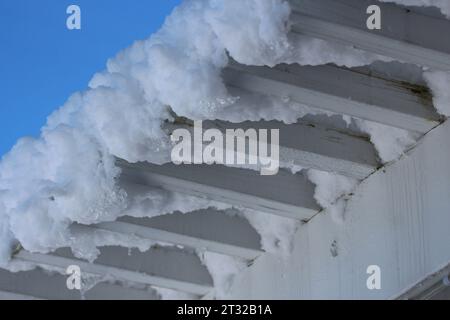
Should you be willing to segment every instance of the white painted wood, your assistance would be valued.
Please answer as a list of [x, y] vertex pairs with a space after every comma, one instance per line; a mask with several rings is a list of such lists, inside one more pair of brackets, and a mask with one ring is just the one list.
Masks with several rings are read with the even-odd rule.
[[82, 272], [93, 275], [108, 276], [124, 281], [140, 284], [144, 284], [158, 287], [171, 289], [198, 295], [206, 295], [212, 288], [212, 282], [206, 269], [202, 270], [200, 260], [197, 265], [184, 256], [175, 257], [171, 254], [167, 257], [157, 253], [151, 256], [150, 251], [146, 253], [135, 253], [129, 256], [127, 249], [113, 247], [109, 248], [101, 248], [101, 254], [94, 264], [83, 261], [75, 258], [65, 250], [59, 250], [57, 254], [51, 254], [47, 255], [27, 252], [23, 250], [16, 254], [14, 259], [20, 261], [32, 263], [42, 267], [59, 268], [64, 270], [71, 265], [75, 265], [79, 266]]
[[408, 130], [426, 133], [440, 123], [440, 118], [433, 108], [431, 95], [425, 91], [425, 88], [397, 81], [388, 80], [343, 68], [332, 66], [316, 66], [280, 65], [275, 68], [247, 66], [231, 63], [223, 73], [224, 80], [229, 85], [260, 94], [271, 95], [283, 98], [289, 97], [293, 101], [323, 110], [354, 117]]
[[45, 300], [43, 299], [38, 298], [31, 296], [30, 296], [14, 293], [9, 292], [5, 291], [0, 291], [0, 300]]
[[[374, 174], [364, 181], [348, 203], [345, 224], [337, 224], [325, 213], [319, 214], [306, 224], [300, 227], [295, 237], [292, 256], [286, 260], [267, 254], [256, 260], [254, 264], [237, 277], [229, 298], [262, 299], [266, 298], [275, 299], [387, 299], [396, 298], [422, 280], [450, 264], [450, 171], [448, 167], [450, 160], [450, 148], [448, 144], [450, 133], [450, 122], [445, 123], [428, 134], [414, 150], [400, 161]], [[368, 276], [366, 270], [369, 265], [378, 265], [381, 269], [381, 290], [368, 290], [366, 284]], [[337, 257], [333, 256], [330, 248], [334, 242], [337, 248]]]
[[448, 278], [450, 274], [450, 264], [446, 266], [446, 267], [431, 275], [416, 284], [411, 288], [407, 290], [402, 294], [400, 295], [398, 299], [403, 300], [408, 300], [412, 299], [419, 300], [430, 300], [445, 294], [450, 291], [450, 286], [448, 283], [444, 282], [444, 278]]
[[314, 192], [314, 186], [308, 179], [301, 174], [293, 174], [281, 170], [276, 176], [261, 176], [258, 171], [234, 168], [217, 165], [182, 165], [178, 166], [170, 164], [160, 166], [148, 163], [129, 164], [123, 161], [117, 161], [122, 170], [121, 180], [140, 184], [211, 199], [274, 214], [302, 220], [307, 220], [321, 210], [313, 198]]
[[436, 293], [436, 294], [429, 298], [429, 300], [442, 300], [449, 301], [450, 299], [450, 287], [446, 287], [445, 289], [441, 291]]
[[98, 283], [92, 288], [82, 294], [80, 291], [68, 289], [66, 284], [67, 276], [55, 272], [49, 273], [38, 268], [34, 270], [13, 273], [0, 269], [0, 300], [78, 300], [82, 299], [91, 300], [125, 300], [129, 299], [138, 300], [156, 300], [159, 298], [155, 291], [148, 288], [139, 289], [106, 282]]
[[[300, 120], [296, 123], [287, 125], [278, 121], [261, 121], [255, 122], [249, 121], [241, 123], [233, 123], [222, 121], [203, 121], [203, 130], [212, 129], [219, 129], [227, 137], [226, 130], [232, 130], [241, 129], [245, 130], [252, 129], [257, 130], [264, 129], [268, 130], [279, 129], [279, 155], [280, 167], [289, 168], [293, 165], [305, 168], [309, 168], [336, 173], [357, 179], [364, 179], [376, 170], [379, 165], [376, 152], [373, 146], [367, 137], [347, 131], [323, 127], [318, 124]], [[167, 126], [169, 133], [181, 126]], [[193, 131], [192, 127], [184, 126], [188, 130]], [[267, 149], [271, 149], [270, 142]]]
[[[334, 41], [368, 51], [400, 60], [440, 70], [450, 70], [450, 45], [448, 41], [442, 41], [441, 35], [450, 33], [450, 22], [442, 16], [439, 18], [392, 4], [382, 3], [370, 0], [290, 0], [295, 12], [292, 14], [293, 31], [330, 41]], [[382, 14], [382, 30], [368, 30], [366, 24], [368, 16], [366, 12], [368, 5], [379, 4]]]
[[255, 259], [263, 253], [262, 251], [250, 248], [218, 242], [219, 241], [208, 240], [167, 231], [138, 225], [137, 224], [122, 222], [105, 222], [94, 226], [78, 225], [74, 225], [70, 228], [75, 232], [92, 232], [96, 229], [104, 230], [120, 234], [133, 235], [144, 239], [153, 240], [157, 242], [183, 246], [195, 249], [209, 251], [241, 258], [251, 260]]
[[[246, 248], [256, 251], [261, 251], [261, 238], [257, 231], [251, 226], [247, 219], [243, 218], [238, 210], [233, 209], [219, 210], [210, 208], [187, 213], [176, 212], [168, 215], [163, 215], [150, 218], [137, 218], [126, 216], [119, 218], [117, 221], [156, 229], [200, 239], [211, 241], [238, 247]], [[127, 193], [130, 194], [130, 189], [126, 189]], [[141, 186], [142, 189], [148, 189], [144, 186]]]
[[216, 300], [215, 294], [215, 290], [210, 291], [208, 294], [207, 294], [201, 297], [200, 300], [204, 300], [207, 301], [212, 300]]

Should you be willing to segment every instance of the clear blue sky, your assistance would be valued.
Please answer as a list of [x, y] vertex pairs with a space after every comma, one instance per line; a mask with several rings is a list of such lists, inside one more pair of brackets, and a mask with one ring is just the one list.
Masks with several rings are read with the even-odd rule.
[[[48, 115], [64, 103], [71, 93], [85, 89], [94, 72], [104, 69], [108, 58], [112, 57], [120, 50], [132, 44], [135, 40], [144, 39], [159, 29], [165, 18], [181, 0], [5, 0], [0, 1], [0, 157], [10, 149], [21, 136], [38, 136], [40, 128], [45, 124]], [[80, 6], [82, 13], [82, 29], [70, 31], [66, 28], [66, 8], [72, 4]]]

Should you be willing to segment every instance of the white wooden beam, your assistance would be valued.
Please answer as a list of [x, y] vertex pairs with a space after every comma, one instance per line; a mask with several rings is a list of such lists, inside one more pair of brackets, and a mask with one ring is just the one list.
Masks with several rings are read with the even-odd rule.
[[126, 300], [130, 299], [135, 300], [156, 300], [158, 297], [155, 291], [146, 288], [140, 289], [120, 285], [116, 283], [104, 282], [99, 283], [82, 294], [81, 291], [67, 289], [67, 276], [54, 272], [50, 273], [46, 272], [39, 268], [33, 270], [14, 273], [0, 269], [0, 300], [78, 300], [82, 299], [91, 300]]
[[329, 65], [319, 66], [280, 65], [275, 68], [248, 66], [240, 65], [232, 62], [223, 72], [224, 81], [230, 86], [265, 95], [271, 95], [281, 98], [288, 97], [294, 101], [319, 109], [375, 122], [412, 131], [426, 133], [440, 123], [440, 117], [433, 108], [431, 95], [425, 87], [380, 78], [347, 69]]
[[445, 291], [450, 291], [450, 284], [449, 280], [450, 270], [450, 264], [444, 268], [430, 275], [407, 290], [397, 298], [400, 300], [428, 300], [433, 299], [440, 294]]
[[[210, 208], [187, 213], [176, 212], [168, 215], [163, 215], [150, 218], [137, 218], [126, 216], [119, 218], [117, 221], [143, 226], [200, 239], [212, 241], [239, 247], [246, 248], [256, 251], [261, 251], [261, 236], [241, 214], [238, 210], [217, 210]], [[142, 185], [143, 190], [148, 188]], [[129, 189], [126, 189], [129, 195]]]
[[127, 249], [115, 247], [106, 247], [101, 249], [101, 254], [95, 263], [89, 263], [79, 259], [74, 258], [67, 250], [59, 250], [57, 254], [42, 254], [32, 253], [22, 250], [14, 256], [15, 260], [31, 263], [44, 268], [60, 268], [64, 270], [71, 265], [76, 265], [80, 267], [82, 273], [93, 275], [114, 277], [116, 279], [133, 283], [142, 284], [181, 291], [198, 295], [206, 295], [212, 288], [212, 282], [206, 269], [200, 262], [198, 258], [189, 258], [187, 253], [179, 253], [171, 252], [166, 249], [162, 249], [154, 250], [152, 255], [152, 250], [145, 253], [134, 252], [134, 255], [128, 255]]
[[45, 300], [43, 299], [32, 296], [15, 293], [4, 291], [0, 291], [0, 300], [41, 300]]
[[214, 252], [226, 255], [234, 256], [249, 260], [253, 260], [263, 253], [261, 250], [253, 249], [212, 240], [199, 238], [149, 227], [142, 226], [134, 223], [130, 223], [115, 221], [117, 222], [107, 222], [98, 224], [94, 226], [78, 225], [73, 225], [71, 228], [73, 232], [92, 232], [96, 229], [108, 231], [121, 234], [132, 235], [145, 239], [152, 240], [158, 242], [165, 243]]
[[[217, 121], [203, 121], [203, 130], [214, 128], [221, 130], [226, 137], [226, 130], [246, 129], [252, 129], [256, 130], [265, 129], [269, 130], [274, 129], [279, 129], [279, 155], [280, 167], [288, 168], [293, 165], [303, 168], [309, 168], [336, 173], [346, 176], [362, 180], [375, 171], [379, 165], [375, 149], [367, 137], [348, 131], [324, 127], [319, 124], [300, 120], [296, 123], [288, 125], [278, 121], [250, 121], [239, 123], [233, 123], [215, 120]], [[179, 125], [167, 125], [166, 128], [170, 133], [175, 129], [179, 128]], [[192, 128], [185, 127], [192, 131]], [[268, 148], [271, 149], [270, 142]]]
[[181, 165], [167, 164], [162, 166], [146, 163], [130, 164], [124, 161], [118, 160], [118, 164], [122, 170], [121, 180], [164, 189], [170, 191], [179, 192], [223, 202], [240, 207], [245, 207], [265, 212], [301, 220], [307, 220], [321, 210], [314, 199], [314, 185], [302, 174], [293, 174], [281, 170], [277, 175], [269, 176], [261, 176], [258, 171], [238, 168], [234, 168], [218, 165]]
[[[293, 26], [293, 31], [330, 41], [334, 41], [374, 53], [394, 58], [398, 60], [440, 70], [450, 70], [450, 46], [448, 41], [442, 41], [442, 35], [450, 33], [450, 21], [444, 18], [420, 13], [414, 10], [388, 3], [382, 3], [370, 0], [290, 0], [294, 11], [291, 18]], [[374, 4], [380, 6], [382, 14], [382, 23], [381, 30], [368, 30], [366, 23], [368, 16], [366, 11], [369, 6]]]

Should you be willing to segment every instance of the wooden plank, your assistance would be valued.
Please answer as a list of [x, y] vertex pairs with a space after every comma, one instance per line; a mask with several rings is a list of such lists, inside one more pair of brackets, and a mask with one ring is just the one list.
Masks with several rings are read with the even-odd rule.
[[261, 251], [261, 237], [255, 229], [250, 224], [247, 219], [243, 218], [238, 210], [217, 210], [210, 208], [187, 213], [176, 212], [171, 214], [148, 218], [121, 217], [117, 220], [121, 222], [129, 223], [157, 229], [201, 239], [205, 239], [235, 246], [247, 248], [258, 251]]
[[[315, 123], [300, 120], [296, 123], [287, 125], [279, 121], [248, 121], [240, 123], [233, 123], [215, 120], [217, 121], [203, 121], [203, 131], [210, 129], [218, 129], [228, 138], [235, 138], [226, 134], [228, 130], [234, 130], [241, 129], [245, 131], [249, 129], [259, 130], [264, 129], [269, 131], [273, 129], [279, 130], [279, 161], [280, 167], [288, 168], [294, 165], [303, 168], [309, 168], [336, 173], [357, 179], [364, 179], [376, 170], [379, 165], [375, 149], [367, 137], [347, 130], [328, 128]], [[170, 134], [181, 125], [167, 125], [166, 128]], [[183, 126], [189, 130], [193, 133], [193, 127]], [[272, 149], [270, 141], [267, 149]]]
[[165, 249], [151, 250], [145, 253], [141, 253], [134, 250], [132, 255], [128, 255], [128, 250], [124, 248], [114, 247], [105, 247], [101, 249], [101, 254], [94, 264], [86, 262], [82, 260], [74, 258], [70, 251], [65, 249], [58, 250], [57, 253], [47, 255], [27, 252], [23, 250], [16, 254], [14, 259], [25, 262], [33, 263], [44, 268], [47, 266], [52, 268], [56, 267], [64, 270], [71, 265], [75, 265], [79, 266], [82, 272], [93, 275], [106, 276], [110, 276], [119, 280], [128, 281], [132, 283], [144, 284], [158, 287], [171, 289], [198, 295], [206, 295], [212, 288], [212, 281], [206, 269], [201, 263], [198, 258], [186, 253], [179, 251]]
[[74, 225], [70, 228], [75, 232], [92, 232], [96, 229], [117, 233], [136, 236], [144, 239], [153, 240], [157, 242], [170, 244], [202, 250], [214, 252], [227, 255], [239, 257], [244, 259], [253, 260], [263, 253], [262, 251], [246, 247], [228, 244], [217, 241], [188, 236], [181, 234], [143, 226], [136, 223], [116, 222], [105, 222], [94, 226], [78, 225]]
[[227, 167], [219, 165], [181, 165], [167, 164], [162, 166], [146, 163], [130, 164], [124, 161], [118, 160], [118, 164], [122, 170], [121, 180], [144, 185], [206, 198], [227, 203], [241, 207], [245, 207], [265, 212], [306, 221], [321, 210], [314, 199], [314, 185], [302, 174], [293, 174], [281, 170], [277, 175], [269, 176], [261, 176], [258, 171]]
[[[382, 3], [370, 0], [290, 0], [291, 4], [294, 10], [292, 17], [293, 31], [329, 41], [333, 41], [406, 62], [441, 70], [450, 70], [450, 45], [448, 41], [442, 41], [441, 35], [450, 33], [450, 21], [444, 18], [426, 14], [390, 3]], [[369, 6], [375, 4], [380, 6], [382, 14], [382, 30], [368, 30], [366, 23], [368, 16], [365, 12]]]
[[433, 299], [446, 291], [450, 291], [450, 283], [448, 279], [450, 272], [450, 264], [442, 269], [430, 275], [407, 290], [397, 298], [400, 300], [428, 300]]
[[0, 269], [0, 300], [78, 300], [82, 299], [91, 300], [125, 300], [129, 299], [138, 300], [155, 300], [159, 298], [154, 291], [147, 289], [142, 290], [110, 283], [106, 282], [98, 283], [92, 288], [82, 294], [79, 290], [68, 290], [66, 283], [68, 276], [57, 273], [48, 273], [38, 268], [33, 270], [14, 273]]
[[2, 301], [9, 300], [45, 300], [31, 296], [20, 294], [4, 291], [0, 291], [0, 300], [4, 300]]
[[223, 73], [224, 80], [230, 86], [237, 87], [252, 92], [284, 98], [288, 97], [292, 100], [305, 105], [326, 111], [371, 121], [403, 129], [425, 133], [439, 124], [441, 119], [433, 108], [431, 95], [426, 88], [398, 81], [388, 80], [343, 68], [329, 65], [317, 66], [281, 65], [275, 68], [247, 66], [231, 63]]

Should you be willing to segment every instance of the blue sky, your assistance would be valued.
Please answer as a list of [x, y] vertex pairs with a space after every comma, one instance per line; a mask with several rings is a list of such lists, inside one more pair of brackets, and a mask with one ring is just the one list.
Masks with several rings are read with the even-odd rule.
[[[112, 57], [120, 50], [132, 44], [135, 40], [144, 39], [159, 29], [165, 18], [181, 0], [1, 0], [0, 2], [0, 157], [10, 150], [18, 138], [25, 136], [38, 136], [41, 127], [45, 124], [47, 116], [64, 103], [73, 92], [85, 89], [94, 72], [104, 69], [108, 58]], [[78, 5], [81, 9], [82, 19], [82, 29], [69, 31], [66, 27], [66, 8], [72, 4]]]

